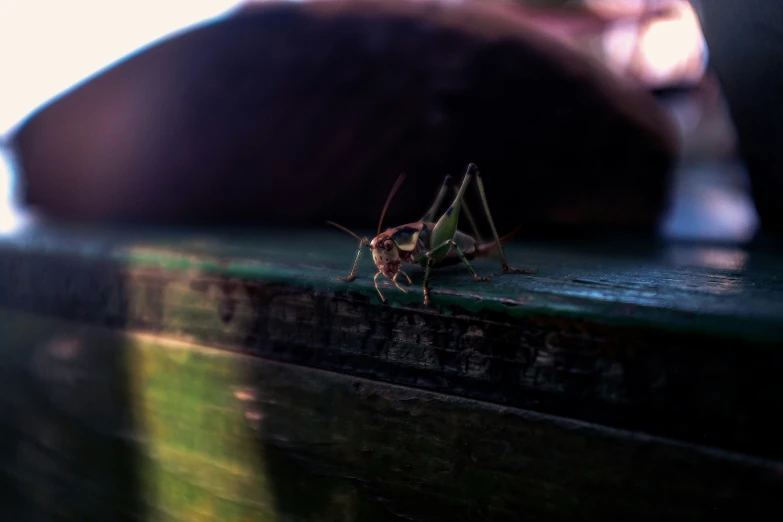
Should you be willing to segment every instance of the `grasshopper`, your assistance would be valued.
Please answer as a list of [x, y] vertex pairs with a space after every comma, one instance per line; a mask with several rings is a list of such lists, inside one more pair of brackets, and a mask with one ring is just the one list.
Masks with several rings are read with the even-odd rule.
[[[462, 262], [472, 274], [475, 281], [489, 281], [494, 275], [479, 276], [468, 261], [475, 258], [487, 256], [497, 248], [504, 273], [532, 274], [536, 269], [517, 269], [508, 265], [502, 244], [517, 231], [515, 230], [501, 239], [498, 235], [488, 205], [482, 178], [475, 164], [469, 163], [461, 185], [452, 203], [436, 222], [437, 211], [448, 191], [454, 187], [450, 175], [446, 177], [431, 208], [419, 221], [388, 229], [381, 234], [382, 225], [388, 206], [404, 179], [404, 175], [400, 176], [391, 190], [381, 213], [376, 237], [371, 241], [332, 221], [326, 222], [357, 238], [360, 243], [350, 274], [338, 279], [348, 282], [355, 280], [364, 246], [370, 249], [378, 271], [374, 277], [374, 285], [383, 303], [387, 302], [378, 285], [378, 277], [382, 275], [391, 280], [399, 290], [408, 293], [397, 280], [401, 273], [411, 285], [411, 277], [400, 268], [403, 263], [422, 266], [425, 270], [423, 285], [424, 305], [430, 305], [430, 290], [429, 285], [431, 269], [453, 265]], [[475, 175], [482, 204], [494, 238], [491, 242], [481, 243], [475, 222], [463, 199], [466, 189]], [[464, 210], [476, 237], [457, 230], [460, 209]]]

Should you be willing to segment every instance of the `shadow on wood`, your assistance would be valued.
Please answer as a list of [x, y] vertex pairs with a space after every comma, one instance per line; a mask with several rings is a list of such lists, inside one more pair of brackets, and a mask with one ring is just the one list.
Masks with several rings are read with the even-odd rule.
[[[102, 303], [99, 293], [76, 300], [48, 299], [44, 294], [49, 285], [68, 272], [67, 284], [82, 288], [116, 287], [123, 294], [124, 280], [104, 262], [70, 264], [64, 259], [57, 274], [46, 268], [48, 256], [27, 258], [15, 266], [26, 287], [20, 292], [3, 292], [3, 306], [36, 311], [73, 320], [71, 324], [59, 323], [52, 328], [29, 316], [8, 314], [6, 307], [0, 315], [0, 457], [0, 519], [9, 521], [54, 522], [150, 521], [142, 494], [140, 439], [133, 434], [139, 430], [138, 419], [131, 407], [131, 384], [124, 343], [121, 339], [111, 344], [91, 343], [84, 337], [82, 321], [91, 321], [100, 313], [104, 327], [123, 329], [127, 302]], [[15, 268], [3, 262], [4, 274]]]

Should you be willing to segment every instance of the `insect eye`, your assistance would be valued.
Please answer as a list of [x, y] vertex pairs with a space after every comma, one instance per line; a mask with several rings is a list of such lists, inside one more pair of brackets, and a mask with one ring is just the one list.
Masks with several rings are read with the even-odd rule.
[[384, 247], [387, 251], [391, 250], [393, 246], [393, 242], [390, 240], [386, 240], [384, 243]]

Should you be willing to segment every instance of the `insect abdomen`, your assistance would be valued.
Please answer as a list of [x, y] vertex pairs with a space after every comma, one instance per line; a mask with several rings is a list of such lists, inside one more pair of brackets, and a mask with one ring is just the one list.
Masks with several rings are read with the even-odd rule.
[[457, 230], [454, 236], [454, 241], [466, 257], [470, 259], [475, 255], [476, 251], [476, 241], [473, 237], [458, 230]]

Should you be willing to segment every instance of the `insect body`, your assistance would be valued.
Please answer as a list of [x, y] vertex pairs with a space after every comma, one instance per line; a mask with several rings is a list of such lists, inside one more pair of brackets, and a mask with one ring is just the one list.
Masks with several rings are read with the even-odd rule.
[[[337, 223], [327, 222], [361, 240], [350, 274], [339, 279], [349, 282], [355, 280], [363, 248], [369, 247], [378, 270], [374, 278], [375, 286], [382, 300], [386, 301], [378, 286], [378, 277], [382, 275], [392, 280], [399, 289], [407, 293], [397, 280], [401, 273], [411, 285], [411, 279], [402, 269], [403, 264], [421, 265], [425, 270], [423, 286], [425, 306], [430, 304], [429, 282], [431, 269], [452, 265], [461, 262], [467, 267], [476, 281], [488, 281], [492, 276], [479, 276], [470, 264], [470, 260], [487, 255], [497, 249], [504, 273], [534, 273], [532, 269], [521, 270], [508, 266], [502, 244], [511, 234], [503, 238], [499, 238], [489, 210], [481, 176], [476, 166], [470, 163], [454, 200], [440, 218], [435, 222], [436, 213], [446, 193], [452, 186], [451, 176], [447, 176], [431, 208], [420, 221], [400, 226], [381, 232], [382, 221], [390, 202], [403, 180], [401, 175], [392, 189], [383, 208], [376, 237], [370, 241], [366, 237], [362, 238]], [[481, 244], [474, 220], [463, 199], [466, 189], [475, 175], [484, 210], [495, 240]], [[461, 208], [465, 212], [476, 234], [475, 238], [456, 229]]]

